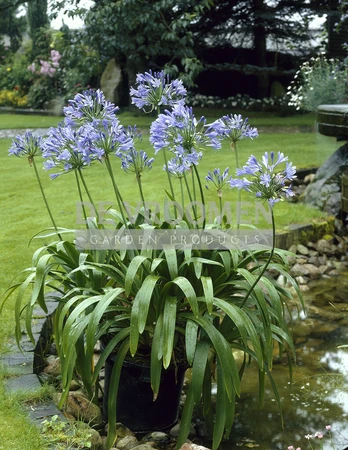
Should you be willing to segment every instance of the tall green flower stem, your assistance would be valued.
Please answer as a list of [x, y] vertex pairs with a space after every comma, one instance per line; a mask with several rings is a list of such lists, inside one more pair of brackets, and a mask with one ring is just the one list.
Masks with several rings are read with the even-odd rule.
[[96, 217], [97, 222], [99, 225], [99, 214], [94, 202], [90, 193], [86, 182], [85, 181], [84, 177], [80, 168], [78, 168], [78, 174], [81, 180], [86, 193], [89, 200], [94, 209], [94, 210]]
[[[166, 171], [167, 176], [170, 190], [171, 195], [173, 200], [175, 199], [175, 194], [171, 178], [170, 174], [168, 170], [168, 161], [165, 148], [163, 148], [163, 155]], [[157, 118], [160, 114], [160, 108], [161, 107], [157, 106]], [[174, 209], [174, 217], [177, 218], [177, 212], [175, 206]]]
[[243, 308], [254, 289], [261, 279], [269, 265], [273, 257], [275, 246], [275, 222], [273, 210], [273, 208], [270, 204], [271, 217], [272, 221], [272, 247], [268, 258], [261, 272], [257, 278], [251, 286], [244, 299], [240, 306], [241, 310]]
[[122, 218], [125, 227], [127, 228], [127, 221], [124, 212], [124, 204], [122, 198], [122, 197], [116, 183], [113, 172], [111, 163], [109, 157], [108, 153], [106, 153], [105, 156], [105, 163], [112, 182], [113, 187], [118, 205]]
[[202, 185], [196, 165], [193, 165], [195, 175], [197, 179], [200, 193], [203, 211], [202, 210], [203, 216], [202, 228], [205, 229], [206, 221], [206, 217], [205, 202], [204, 193]]
[[181, 199], [183, 211], [185, 208], [185, 202], [183, 186], [183, 179], [181, 176], [179, 179], [180, 185], [180, 187]]
[[136, 179], [138, 184], [139, 190], [140, 195], [144, 210], [144, 214], [146, 215], [146, 205], [144, 196], [142, 186], [141, 178], [141, 174], [142, 173], [138, 172], [136, 174]]
[[58, 231], [55, 221], [50, 208], [45, 194], [43, 188], [39, 175], [36, 165], [34, 156], [31, 157], [27, 159], [29, 159], [29, 164], [31, 164], [31, 162], [34, 169], [39, 186], [44, 202], [50, 218], [54, 228], [60, 240], [62, 241], [62, 238]]
[[88, 229], [87, 218], [86, 210], [85, 207], [82, 194], [81, 187], [78, 175], [76, 170], [74, 171], [75, 175], [75, 178], [77, 186], [79, 196], [83, 213], [84, 218], [86, 226], [87, 230]]
[[[240, 227], [240, 218], [241, 198], [241, 190], [238, 190], [237, 205], [238, 205], [237, 210], [237, 221], [236, 225], [237, 227], [237, 231]], [[236, 168], [240, 167], [239, 164], [238, 152], [237, 145], [237, 141], [231, 141], [230, 148], [231, 146], [232, 151], [234, 151], [236, 164]]]
[[183, 179], [184, 177], [185, 184], [188, 194], [190, 203], [192, 207], [194, 218], [196, 225], [197, 229], [198, 227], [198, 220], [196, 207], [193, 201], [192, 195], [191, 192], [186, 175], [185, 171], [183, 174]]

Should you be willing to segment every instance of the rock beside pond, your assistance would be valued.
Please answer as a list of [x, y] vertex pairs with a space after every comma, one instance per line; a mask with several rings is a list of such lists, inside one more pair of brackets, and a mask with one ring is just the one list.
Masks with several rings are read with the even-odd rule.
[[[64, 411], [72, 416], [76, 419], [87, 423], [91, 426], [100, 425], [102, 422], [102, 413], [100, 407], [91, 402], [81, 391], [70, 391], [67, 400], [66, 406], [64, 407]], [[62, 394], [58, 394], [57, 398], [58, 403]]]
[[116, 444], [118, 449], [121, 450], [130, 450], [136, 447], [139, 443], [139, 442], [135, 436], [126, 436], [120, 439], [117, 439]]
[[337, 150], [331, 156], [318, 170], [313, 180], [307, 187], [302, 195], [302, 199], [304, 202], [317, 207], [322, 210], [328, 213], [336, 216], [340, 212], [341, 186], [342, 173], [348, 169], [348, 144], [345, 144]]
[[51, 355], [46, 358], [46, 364], [47, 364], [43, 371], [44, 373], [53, 377], [58, 377], [61, 373], [61, 368], [60, 361], [59, 357], [53, 356], [55, 355]]
[[186, 443], [182, 446], [181, 445], [180, 450], [209, 450], [208, 448], [203, 446], [192, 443]]
[[309, 255], [309, 249], [305, 246], [301, 244], [299, 244], [296, 246], [298, 253], [299, 253], [303, 255]]

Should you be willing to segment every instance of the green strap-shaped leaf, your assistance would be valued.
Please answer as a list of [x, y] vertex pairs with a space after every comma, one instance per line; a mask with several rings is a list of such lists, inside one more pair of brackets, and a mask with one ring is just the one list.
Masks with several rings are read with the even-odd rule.
[[101, 298], [96, 305], [90, 317], [89, 323], [86, 332], [86, 343], [88, 352], [93, 353], [96, 341], [97, 331], [99, 323], [108, 307], [120, 294], [125, 291], [121, 288], [116, 288], [99, 297]]
[[139, 333], [143, 333], [146, 325], [148, 314], [150, 304], [153, 299], [153, 292], [157, 282], [162, 277], [150, 274], [145, 279], [133, 302], [132, 310], [131, 315], [131, 324], [130, 347], [130, 351], [132, 356], [134, 356], [136, 352], [138, 344], [139, 337]]
[[174, 280], [178, 275], [178, 270], [177, 251], [174, 249], [176, 248], [164, 246], [164, 250], [165, 256], [166, 261], [171, 280]]
[[174, 339], [176, 320], [176, 315], [177, 307], [176, 303], [177, 297], [167, 296], [165, 299], [163, 315], [163, 340], [164, 344], [163, 355], [163, 365], [166, 370], [169, 366], [172, 358]]
[[186, 313], [182, 313], [181, 316], [186, 318], [190, 318], [198, 323], [201, 329], [206, 332], [219, 359], [223, 361], [222, 368], [226, 391], [230, 400], [232, 397], [232, 390], [234, 389], [237, 395], [240, 396], [240, 381], [237, 366], [232, 353], [232, 349], [224, 337], [213, 324], [213, 323], [204, 316], [193, 316]]
[[[20, 284], [18, 293], [15, 304], [15, 332], [16, 342], [19, 347], [22, 336], [21, 323], [22, 303], [24, 294], [28, 286], [32, 283], [35, 276], [35, 272], [33, 272]], [[32, 343], [36, 343], [32, 331], [32, 316], [28, 312], [26, 315], [27, 322], [26, 320], [26, 329], [29, 337]], [[28, 310], [28, 304], [27, 307]]]
[[259, 380], [259, 404], [260, 408], [262, 408], [264, 404], [265, 388], [265, 374], [264, 370], [260, 370], [260, 368], [258, 372]]
[[217, 362], [217, 384], [216, 407], [216, 414], [214, 427], [213, 434], [213, 439], [212, 450], [217, 450], [223, 437], [225, 429], [226, 419], [227, 397], [225, 389], [224, 375], [224, 371], [222, 369], [222, 365], [225, 362], [221, 362], [218, 357]]
[[191, 381], [193, 389], [193, 394], [195, 404], [199, 403], [202, 393], [203, 382], [207, 364], [208, 356], [210, 349], [210, 342], [206, 339], [201, 339], [197, 344], [196, 351], [193, 363], [192, 372], [192, 377]]
[[277, 339], [277, 335], [278, 336], [284, 341], [285, 341], [291, 350], [293, 357], [296, 358], [296, 352], [293, 341], [291, 337], [286, 331], [287, 330], [282, 329], [279, 327], [273, 324], [271, 326], [272, 333], [274, 333], [273, 337]]
[[230, 401], [227, 397], [226, 400], [226, 411], [225, 432], [225, 438], [228, 439], [231, 433], [235, 415], [235, 411], [236, 401], [235, 393], [233, 390], [233, 396], [231, 400]]
[[159, 265], [165, 261], [163, 258], [154, 258], [152, 261], [150, 270], [151, 272], [155, 272]]
[[156, 398], [158, 394], [159, 390], [161, 374], [162, 367], [163, 347], [163, 316], [164, 315], [160, 314], [156, 322], [151, 350], [151, 386], [154, 393], [154, 397]]
[[201, 279], [202, 284], [206, 303], [208, 312], [210, 315], [213, 311], [213, 294], [214, 296], [213, 290], [213, 286], [212, 279], [209, 277], [202, 276]]
[[129, 341], [128, 336], [129, 338], [130, 332], [130, 328], [125, 328], [120, 331], [108, 342], [107, 346], [103, 349], [101, 354], [96, 365], [95, 366], [92, 381], [95, 384], [98, 380], [99, 374], [105, 363], [110, 354], [113, 353], [120, 343], [126, 339]]
[[263, 366], [263, 355], [262, 350], [259, 339], [258, 332], [248, 315], [241, 309], [237, 306], [232, 303], [229, 303], [222, 299], [214, 298], [215, 305], [227, 314], [231, 319], [238, 329], [244, 344], [247, 349], [248, 347], [248, 340], [250, 340], [254, 350], [259, 367], [262, 368]]
[[231, 272], [231, 256], [229, 252], [227, 251], [220, 251], [218, 253], [222, 261], [222, 262], [224, 269], [225, 274], [230, 274]]
[[144, 261], [148, 259], [149, 258], [139, 255], [138, 255], [134, 258], [133, 258], [127, 270], [125, 278], [125, 292], [127, 297], [128, 297], [131, 291], [133, 283], [136, 279], [136, 275], [140, 266], [142, 265]]
[[[270, 318], [269, 309], [267, 304], [265, 300], [264, 294], [258, 284], [253, 288], [253, 293], [257, 299], [257, 303], [260, 309], [261, 313], [261, 319], [263, 323], [263, 335], [265, 342], [266, 347], [266, 351], [268, 350], [267, 358], [269, 361], [272, 357], [273, 348], [272, 343], [272, 338], [270, 330]], [[238, 269], [238, 271], [248, 282], [251, 287], [257, 278], [257, 275], [252, 274], [245, 269]], [[271, 352], [269, 350], [272, 348]]]
[[211, 357], [207, 362], [204, 377], [202, 389], [202, 393], [203, 415], [205, 423], [207, 427], [208, 435], [212, 436], [213, 432], [213, 419], [212, 384], [212, 380], [215, 375], [215, 363], [214, 366], [214, 374], [213, 371]]
[[173, 283], [177, 285], [182, 291], [186, 297], [191, 307], [192, 311], [195, 316], [199, 316], [199, 311], [197, 299], [195, 291], [192, 285], [188, 279], [184, 277], [178, 277], [173, 280]]
[[52, 257], [51, 255], [43, 255], [39, 260], [36, 267], [36, 273], [34, 285], [31, 297], [31, 303], [32, 305], [38, 302], [41, 308], [47, 313], [47, 308], [44, 299], [42, 289], [43, 285], [44, 287], [45, 278], [47, 274], [50, 270], [52, 266], [51, 264], [47, 264]]
[[191, 320], [187, 320], [186, 322], [185, 335], [185, 344], [186, 354], [187, 360], [190, 365], [192, 365], [194, 356], [195, 354], [197, 342], [198, 328], [198, 324], [195, 322]]
[[186, 394], [186, 398], [181, 417], [179, 433], [176, 446], [176, 449], [180, 449], [186, 441], [190, 431], [191, 427], [191, 422], [193, 413], [194, 405], [193, 391], [192, 384], [190, 384]]
[[119, 385], [120, 376], [122, 368], [123, 363], [126, 355], [129, 349], [129, 341], [127, 340], [122, 343], [117, 353], [111, 375], [110, 382], [108, 397], [108, 433], [107, 437], [106, 448], [111, 448], [115, 441], [117, 435], [116, 430], [117, 415], [116, 410], [117, 397]]

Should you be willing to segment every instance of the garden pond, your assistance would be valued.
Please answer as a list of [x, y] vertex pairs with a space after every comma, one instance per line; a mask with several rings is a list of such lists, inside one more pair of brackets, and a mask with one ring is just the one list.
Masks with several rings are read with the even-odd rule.
[[[257, 370], [254, 366], [247, 367], [242, 386], [242, 394], [235, 409], [237, 413], [230, 439], [219, 446], [221, 450], [234, 450], [238, 448], [257, 448], [261, 450], [283, 450], [293, 445], [295, 450], [299, 447], [303, 450], [311, 449], [342, 450], [348, 448], [348, 348], [337, 348], [348, 343], [348, 272], [342, 272], [339, 277], [311, 282], [309, 291], [304, 293], [306, 312], [297, 313], [296, 308], [292, 308], [293, 320], [293, 333], [297, 357], [297, 362], [293, 367], [292, 384], [289, 380], [289, 372], [285, 360], [274, 364], [272, 372], [281, 398], [284, 423], [283, 430], [277, 403], [269, 384], [265, 396], [265, 404], [261, 410], [258, 405], [258, 383]], [[314, 437], [315, 433], [323, 433], [323, 438]], [[332, 427], [330, 433], [326, 428], [329, 424]], [[306, 439], [305, 435], [312, 435], [312, 439]]]

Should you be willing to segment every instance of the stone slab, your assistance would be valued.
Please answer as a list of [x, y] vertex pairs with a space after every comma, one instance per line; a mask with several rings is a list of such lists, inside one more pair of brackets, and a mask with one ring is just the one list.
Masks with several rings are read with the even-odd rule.
[[26, 407], [26, 411], [27, 411], [29, 415], [31, 420], [38, 422], [42, 422], [43, 420], [48, 419], [55, 415], [57, 415], [61, 421], [68, 421], [53, 402], [50, 401], [43, 404], [33, 405]]
[[3, 355], [0, 359], [3, 364], [8, 366], [11, 369], [21, 374], [33, 374], [33, 352], [24, 352], [22, 353], [11, 353]]
[[19, 391], [23, 391], [31, 393], [34, 393], [41, 389], [41, 384], [37, 376], [33, 374], [27, 374], [17, 377], [10, 378], [5, 380], [4, 385], [5, 383], [6, 393], [14, 393]]

